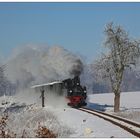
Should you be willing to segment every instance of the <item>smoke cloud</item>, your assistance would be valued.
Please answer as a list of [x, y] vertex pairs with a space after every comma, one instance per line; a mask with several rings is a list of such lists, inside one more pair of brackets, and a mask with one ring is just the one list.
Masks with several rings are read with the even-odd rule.
[[83, 70], [83, 64], [81, 60], [79, 59], [76, 60], [72, 62], [74, 62], [72, 68], [70, 72], [70, 74], [76, 76], [80, 76], [80, 75]]
[[79, 57], [75, 55], [63, 48], [58, 46], [52, 46], [52, 47], [37, 45], [28, 45], [18, 49], [16, 49], [11, 57], [9, 58], [7, 66], [6, 74], [9, 80], [16, 84], [18, 87], [22, 88], [26, 88], [36, 84], [40, 84], [50, 82], [57, 80], [62, 80], [73, 76], [80, 75], [83, 69], [83, 65], [82, 62]]

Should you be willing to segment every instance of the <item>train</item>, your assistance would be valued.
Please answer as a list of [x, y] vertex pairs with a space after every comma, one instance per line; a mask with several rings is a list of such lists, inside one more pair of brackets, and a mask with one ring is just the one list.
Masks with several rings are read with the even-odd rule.
[[87, 97], [87, 92], [86, 87], [81, 85], [80, 81], [80, 77], [78, 76], [76, 76], [72, 79], [66, 79], [62, 81], [63, 83], [63, 87], [68, 90], [67, 91], [66, 97], [68, 100], [68, 104], [66, 105], [77, 108], [82, 106], [86, 106], [87, 105], [86, 101]]
[[87, 92], [86, 87], [81, 85], [80, 81], [80, 77], [78, 76], [73, 77], [75, 78], [71, 78], [60, 81], [56, 81], [49, 83], [47, 83], [39, 85], [35, 85], [30, 88], [34, 88], [36, 92], [40, 91], [41, 92], [41, 96], [40, 96], [42, 99], [42, 107], [46, 106], [45, 105], [45, 92], [48, 93], [54, 94], [54, 93], [59, 96], [64, 96], [68, 101], [67, 105], [73, 107], [77, 108], [80, 107], [85, 106], [87, 105], [86, 101], [87, 97]]

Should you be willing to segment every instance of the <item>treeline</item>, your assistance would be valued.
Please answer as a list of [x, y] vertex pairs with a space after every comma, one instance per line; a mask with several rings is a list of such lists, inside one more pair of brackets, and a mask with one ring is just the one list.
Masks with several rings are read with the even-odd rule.
[[[121, 90], [124, 92], [139, 91], [140, 91], [140, 78], [136, 71], [126, 71], [124, 75], [124, 78], [123, 78]], [[92, 89], [93, 93], [106, 93], [111, 92], [111, 87], [110, 87], [108, 82], [106, 81], [99, 82], [93, 81], [93, 85]]]

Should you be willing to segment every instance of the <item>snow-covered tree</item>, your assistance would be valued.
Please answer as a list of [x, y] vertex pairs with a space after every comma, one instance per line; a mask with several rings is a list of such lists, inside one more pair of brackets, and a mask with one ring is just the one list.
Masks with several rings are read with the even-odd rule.
[[2, 95], [6, 93], [6, 79], [4, 75], [4, 70], [5, 66], [3, 65], [1, 66], [0, 67], [0, 95]]
[[115, 95], [114, 102], [114, 111], [117, 112], [119, 111], [120, 105], [120, 100], [121, 86], [123, 78], [123, 75], [126, 68], [131, 68], [131, 66], [136, 65], [137, 58], [140, 56], [140, 50], [139, 46], [140, 42], [139, 41], [130, 39], [127, 32], [120, 26], [114, 26], [113, 23], [108, 23], [105, 29], [106, 40], [104, 46], [109, 49], [108, 50], [107, 54], [103, 54], [100, 60], [97, 60], [94, 65], [94, 69], [96, 69], [98, 76], [100, 75], [102, 79], [106, 78], [109, 80], [112, 90]]
[[0, 68], [0, 96], [5, 95], [11, 95], [15, 93], [16, 92], [15, 89], [16, 89], [15, 85], [10, 82], [5, 75], [4, 70], [5, 72], [5, 68], [6, 66], [5, 65], [1, 65]]

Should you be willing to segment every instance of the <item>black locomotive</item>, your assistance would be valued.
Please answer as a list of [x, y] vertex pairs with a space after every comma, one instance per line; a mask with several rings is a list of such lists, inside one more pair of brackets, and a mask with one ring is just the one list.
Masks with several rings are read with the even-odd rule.
[[63, 84], [64, 88], [68, 91], [67, 92], [66, 98], [69, 100], [68, 105], [72, 107], [79, 107], [84, 106], [88, 103], [86, 103], [87, 93], [86, 87], [81, 85], [80, 82], [80, 78], [79, 76], [75, 76], [73, 79], [69, 79], [63, 80]]

